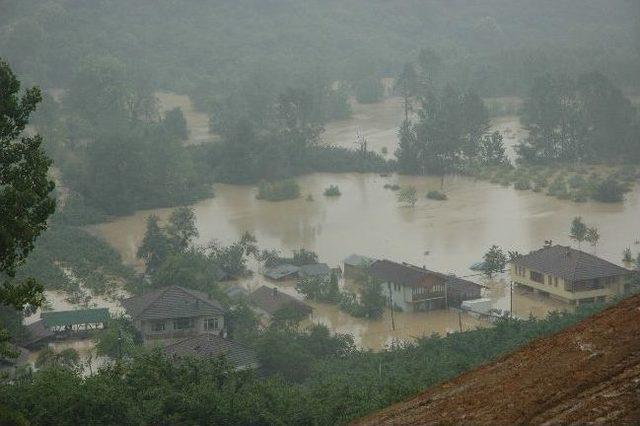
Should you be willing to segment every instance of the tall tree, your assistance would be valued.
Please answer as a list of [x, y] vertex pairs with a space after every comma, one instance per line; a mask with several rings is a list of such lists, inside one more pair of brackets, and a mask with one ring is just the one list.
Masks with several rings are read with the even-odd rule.
[[[34, 247], [35, 239], [47, 228], [47, 218], [55, 211], [55, 200], [50, 196], [55, 184], [47, 176], [51, 162], [41, 148], [42, 140], [39, 135], [25, 136], [23, 132], [33, 111], [41, 100], [40, 90], [36, 88], [27, 89], [24, 93], [20, 94], [20, 84], [8, 65], [0, 59], [0, 304], [11, 306], [20, 311], [27, 305], [39, 306], [43, 301], [42, 286], [33, 279], [28, 279], [23, 282], [14, 282], [16, 269], [23, 264]], [[0, 327], [0, 354], [6, 348], [4, 344], [8, 339], [8, 333]]]

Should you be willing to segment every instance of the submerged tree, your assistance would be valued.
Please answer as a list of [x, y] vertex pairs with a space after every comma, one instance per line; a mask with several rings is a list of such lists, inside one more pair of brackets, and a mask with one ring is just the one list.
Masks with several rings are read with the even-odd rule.
[[413, 186], [402, 187], [398, 193], [397, 198], [398, 202], [402, 203], [408, 207], [414, 207], [417, 201], [417, 189]]
[[596, 248], [600, 238], [599, 232], [597, 228], [595, 227], [589, 227], [586, 232], [584, 239], [595, 249]]
[[579, 247], [582, 242], [585, 241], [588, 229], [586, 224], [583, 222], [581, 217], [575, 217], [572, 221], [569, 236], [571, 239], [577, 242]]
[[491, 279], [495, 273], [503, 272], [506, 266], [508, 260], [502, 249], [498, 245], [493, 245], [484, 256], [484, 261], [483, 270], [486, 275]]

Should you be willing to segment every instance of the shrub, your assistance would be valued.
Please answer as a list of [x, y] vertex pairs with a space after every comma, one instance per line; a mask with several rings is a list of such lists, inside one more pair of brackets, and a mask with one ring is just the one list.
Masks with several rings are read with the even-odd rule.
[[338, 186], [336, 185], [330, 185], [329, 187], [325, 189], [324, 194], [326, 196], [334, 197], [335, 196], [339, 196], [342, 194], [341, 193]]
[[592, 194], [592, 198], [598, 201], [603, 202], [620, 202], [624, 200], [625, 187], [621, 184], [613, 177], [608, 177], [608, 178], [599, 183], [595, 188]]
[[515, 182], [514, 187], [517, 190], [527, 190], [531, 189], [531, 184], [529, 179], [522, 177], [521, 177]]
[[434, 200], [438, 200], [440, 201], [447, 200], [447, 195], [439, 191], [430, 191], [426, 194], [426, 198]]
[[587, 185], [587, 181], [585, 179], [582, 175], [576, 175], [578, 174], [571, 176], [568, 180], [569, 187], [573, 189], [582, 188], [583, 188]]
[[414, 207], [417, 201], [417, 192], [415, 187], [411, 186], [406, 187], [401, 189], [397, 195], [398, 202], [402, 203], [409, 207]]
[[393, 191], [398, 191], [400, 188], [401, 187], [397, 184], [385, 184], [384, 187], [385, 189], [389, 189]]
[[258, 199], [262, 199], [270, 201], [278, 201], [294, 199], [299, 197], [300, 193], [300, 189], [297, 183], [292, 179], [285, 179], [285, 180], [270, 182], [263, 181], [259, 184], [258, 193], [256, 197]]
[[547, 194], [551, 196], [561, 197], [560, 198], [568, 196], [568, 194], [565, 182], [563, 178], [559, 176], [552, 182], [548, 189]]
[[533, 182], [533, 191], [536, 192], [541, 192], [543, 188], [547, 187], [547, 178], [543, 175], [542, 174], [534, 177]]

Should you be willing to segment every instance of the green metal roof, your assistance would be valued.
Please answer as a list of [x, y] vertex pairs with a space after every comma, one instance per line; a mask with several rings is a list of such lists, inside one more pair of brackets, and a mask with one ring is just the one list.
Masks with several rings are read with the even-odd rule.
[[90, 323], [98, 323], [107, 322], [110, 318], [108, 308], [98, 308], [96, 309], [77, 310], [67, 311], [61, 311], [45, 312], [41, 313], [41, 317], [46, 328], [52, 327], [83, 324]]

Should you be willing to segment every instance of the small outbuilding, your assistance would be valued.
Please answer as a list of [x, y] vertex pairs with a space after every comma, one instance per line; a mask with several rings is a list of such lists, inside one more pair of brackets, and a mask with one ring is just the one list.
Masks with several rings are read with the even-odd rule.
[[303, 279], [308, 278], [318, 278], [327, 279], [327, 280], [331, 278], [331, 268], [325, 263], [318, 263], [305, 265], [300, 266], [298, 274], [299, 278]]
[[356, 279], [360, 278], [365, 277], [368, 272], [369, 267], [375, 262], [375, 259], [369, 257], [356, 254], [352, 254], [343, 260], [344, 266], [344, 277], [348, 279]]
[[274, 281], [282, 281], [297, 278], [300, 267], [289, 264], [281, 264], [273, 267], [267, 268], [263, 274], [267, 278]]

